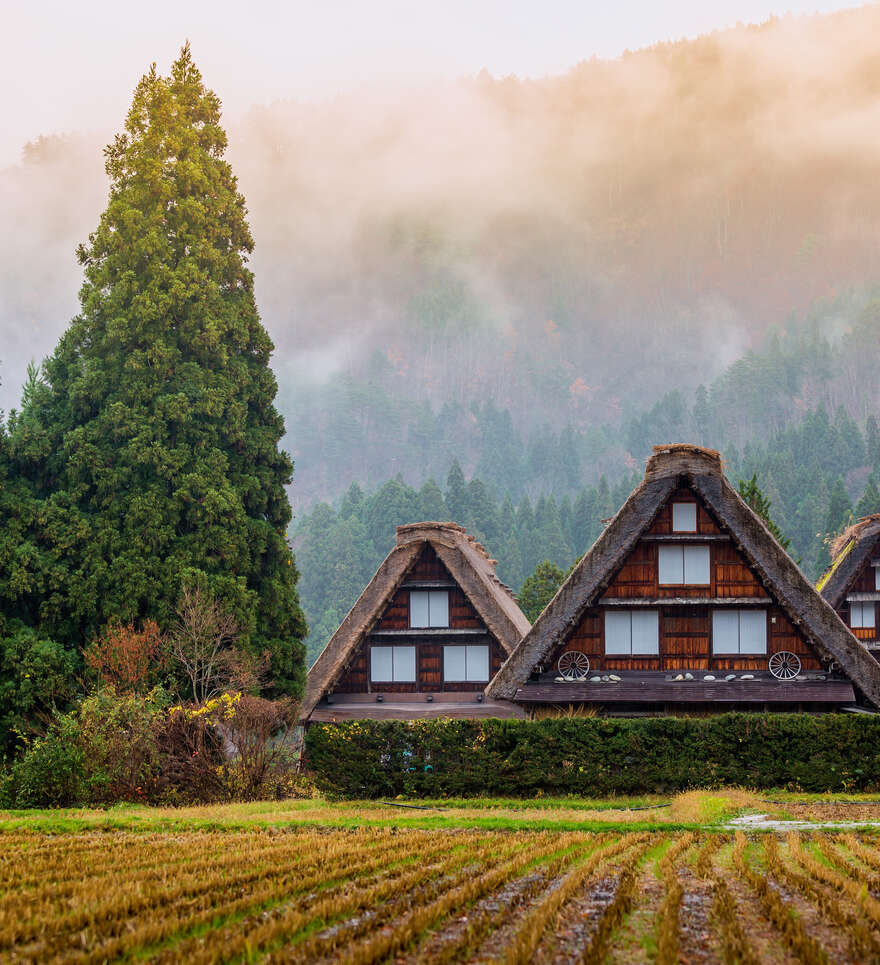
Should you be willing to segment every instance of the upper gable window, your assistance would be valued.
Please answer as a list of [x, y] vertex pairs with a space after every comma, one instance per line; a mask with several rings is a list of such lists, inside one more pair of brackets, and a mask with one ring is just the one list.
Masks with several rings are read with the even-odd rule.
[[875, 580], [875, 589], [880, 591], [880, 566], [874, 566]]
[[859, 603], [861, 602], [850, 602], [850, 624], [851, 628], [856, 628], [867, 629], [875, 627], [875, 604], [871, 602]]
[[444, 628], [449, 627], [449, 593], [445, 590], [433, 590], [429, 591], [410, 591], [410, 628]]
[[688, 502], [677, 502], [672, 504], [672, 526], [673, 532], [690, 532], [692, 533], [697, 531], [697, 508], [696, 503]]
[[658, 554], [658, 582], [662, 585], [707, 585], [711, 584], [710, 571], [710, 551], [708, 546], [698, 545], [661, 545]]

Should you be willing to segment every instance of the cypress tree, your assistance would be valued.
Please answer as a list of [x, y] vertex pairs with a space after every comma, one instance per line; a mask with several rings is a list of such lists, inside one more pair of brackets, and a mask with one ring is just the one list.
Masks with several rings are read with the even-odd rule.
[[206, 88], [186, 45], [166, 78], [153, 65], [137, 86], [123, 131], [104, 151], [111, 196], [97, 228], [77, 251], [86, 276], [80, 292], [81, 307], [24, 402], [12, 440], [22, 471], [29, 473], [41, 501], [38, 540], [52, 558], [54, 568], [40, 603], [41, 618], [53, 636], [83, 645], [109, 621], [131, 622], [149, 617], [168, 627], [183, 583], [198, 584], [221, 600], [243, 626], [242, 646], [271, 654], [274, 682], [280, 690], [297, 694], [303, 685], [305, 623], [296, 592], [297, 573], [285, 535], [291, 514], [285, 488], [292, 478], [292, 460], [278, 447], [285, 428], [274, 404], [277, 386], [269, 365], [273, 345], [258, 316], [248, 259], [253, 247], [244, 201], [224, 153], [227, 145], [218, 97]]

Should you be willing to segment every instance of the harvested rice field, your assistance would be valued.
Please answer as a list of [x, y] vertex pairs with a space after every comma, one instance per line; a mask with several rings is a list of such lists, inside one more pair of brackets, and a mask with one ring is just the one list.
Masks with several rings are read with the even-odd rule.
[[0, 961], [91, 964], [112, 961], [212, 963], [216, 962], [481, 963], [789, 963], [880, 962], [880, 838], [866, 831], [759, 833], [697, 829], [578, 831], [304, 827], [159, 831], [93, 830], [54, 832], [8, 828], [0, 836]]

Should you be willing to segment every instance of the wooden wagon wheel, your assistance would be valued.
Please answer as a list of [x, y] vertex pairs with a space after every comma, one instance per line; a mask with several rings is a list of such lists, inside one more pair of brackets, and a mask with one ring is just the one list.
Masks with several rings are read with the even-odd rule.
[[561, 676], [568, 680], [575, 680], [585, 678], [589, 672], [590, 666], [590, 662], [587, 655], [579, 651], [570, 650], [563, 653], [558, 660], [557, 667]]
[[768, 665], [770, 672], [775, 678], [785, 680], [794, 678], [798, 676], [801, 670], [801, 662], [799, 658], [795, 653], [788, 651], [781, 651], [772, 655], [769, 660]]

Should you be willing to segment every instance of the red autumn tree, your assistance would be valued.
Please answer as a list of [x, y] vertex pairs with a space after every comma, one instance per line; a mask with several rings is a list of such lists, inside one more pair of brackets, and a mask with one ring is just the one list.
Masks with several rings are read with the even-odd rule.
[[100, 636], [93, 641], [84, 654], [85, 663], [104, 686], [112, 686], [122, 693], [142, 693], [158, 682], [158, 676], [166, 665], [169, 650], [166, 639], [155, 620], [145, 620], [140, 630], [133, 625], [110, 624]]

